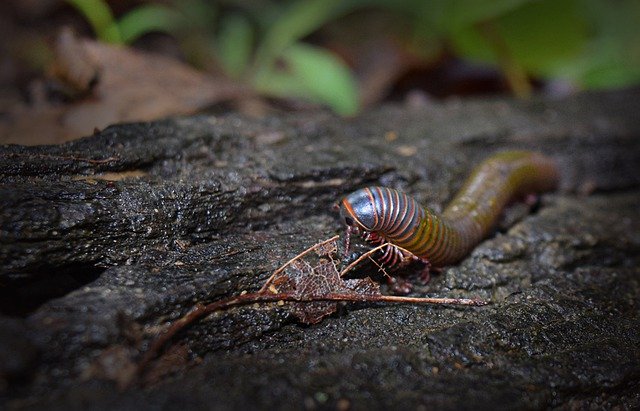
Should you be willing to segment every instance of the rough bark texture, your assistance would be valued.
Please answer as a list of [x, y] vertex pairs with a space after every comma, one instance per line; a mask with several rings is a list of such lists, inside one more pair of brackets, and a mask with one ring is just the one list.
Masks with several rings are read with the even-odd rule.
[[[455, 101], [418, 107], [389, 106], [346, 120], [318, 111], [253, 121], [233, 115], [197, 117], [111, 127], [94, 136], [56, 147], [0, 146], [0, 344], [0, 400], [14, 409], [251, 409], [350, 408], [503, 409], [640, 407], [640, 92], [619, 92], [582, 95], [555, 101]], [[494, 151], [515, 148], [540, 150], [558, 159], [563, 171], [562, 191], [545, 196], [537, 212], [525, 215], [479, 245], [468, 258], [415, 290], [418, 295], [490, 298], [491, 306], [471, 308], [353, 304], [315, 326], [299, 326], [282, 306], [266, 305], [230, 310], [197, 323], [176, 338], [170, 352], [155, 363], [142, 384], [119, 393], [115, 383], [159, 327], [187, 312], [194, 304], [257, 289], [272, 270], [307, 247], [342, 229], [331, 207], [341, 195], [368, 184], [387, 185], [410, 193], [424, 204], [437, 209], [452, 197], [473, 165]]]

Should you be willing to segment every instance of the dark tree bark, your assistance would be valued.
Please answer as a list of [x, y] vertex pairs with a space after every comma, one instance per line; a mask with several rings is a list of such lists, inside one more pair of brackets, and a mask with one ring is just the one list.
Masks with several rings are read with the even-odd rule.
[[[55, 147], [0, 146], [0, 317], [0, 397], [12, 407], [60, 409], [199, 408], [235, 409], [324, 407], [379, 408], [460, 408], [640, 407], [640, 221], [640, 95], [637, 91], [580, 95], [561, 100], [452, 101], [420, 107], [387, 106], [349, 120], [321, 112], [296, 113], [256, 121], [234, 115], [190, 117], [151, 123], [113, 126], [93, 136]], [[563, 180], [561, 191], [544, 196], [538, 209], [518, 217], [479, 245], [468, 258], [415, 289], [417, 294], [490, 299], [493, 305], [473, 308], [355, 305], [311, 328], [295, 324], [283, 306], [271, 305], [233, 309], [197, 323], [176, 338], [171, 353], [158, 360], [143, 384], [119, 393], [115, 383], [159, 327], [187, 312], [195, 304], [258, 289], [273, 270], [307, 247], [342, 230], [331, 206], [344, 194], [371, 183], [402, 189], [437, 210], [451, 198], [473, 166], [496, 150], [535, 149], [555, 157], [562, 166]]]

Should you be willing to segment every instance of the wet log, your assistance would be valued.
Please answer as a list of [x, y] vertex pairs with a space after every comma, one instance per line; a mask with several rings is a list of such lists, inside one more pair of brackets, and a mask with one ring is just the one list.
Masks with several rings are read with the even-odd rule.
[[[346, 120], [318, 110], [254, 119], [232, 114], [171, 119], [152, 123], [116, 125], [77, 141], [53, 147], [0, 146], [0, 324], [0, 399], [14, 409], [51, 409], [210, 408], [231, 409], [284, 408], [460, 408], [640, 407], [640, 212], [640, 92], [620, 92], [581, 94], [563, 99], [509, 100], [453, 100], [423, 105], [388, 105]], [[422, 204], [438, 209], [451, 198], [473, 166], [494, 151], [517, 148], [543, 151], [560, 162], [564, 178], [559, 192], [545, 195], [535, 212], [522, 214], [479, 245], [468, 258], [436, 275], [428, 285], [415, 287], [415, 294], [491, 299], [490, 307], [462, 308], [363, 304], [352, 306], [312, 327], [295, 324], [285, 307], [274, 305], [248, 306], [213, 315], [184, 331], [141, 383], [120, 393], [117, 384], [155, 332], [197, 304], [257, 289], [273, 270], [309, 246], [342, 230], [332, 206], [345, 193], [369, 184], [387, 185], [414, 195]]]

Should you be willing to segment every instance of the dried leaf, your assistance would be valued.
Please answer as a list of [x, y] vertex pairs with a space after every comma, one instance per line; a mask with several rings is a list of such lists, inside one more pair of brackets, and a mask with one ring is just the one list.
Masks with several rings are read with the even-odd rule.
[[370, 277], [359, 279], [352, 279], [344, 280], [344, 285], [355, 293], [361, 295], [381, 295], [380, 287], [379, 283], [374, 282]]
[[[313, 267], [305, 261], [301, 260], [297, 260], [286, 270], [282, 272], [281, 276], [287, 279], [277, 281], [280, 285], [277, 289], [279, 293], [288, 293], [296, 297], [319, 297], [342, 289], [341, 285], [342, 281], [339, 277], [333, 263], [327, 260], [321, 260], [317, 265]], [[337, 310], [337, 302], [331, 301], [315, 301], [311, 302], [291, 302], [292, 314], [300, 321], [307, 324], [313, 324], [317, 323], [327, 316], [333, 313]]]
[[[271, 275], [259, 291], [252, 293], [243, 293], [237, 296], [216, 301], [206, 305], [198, 304], [191, 311], [168, 327], [151, 345], [138, 365], [137, 374], [142, 373], [146, 366], [160, 351], [165, 344], [182, 329], [208, 314], [238, 306], [259, 303], [288, 303], [292, 313], [301, 323], [312, 324], [320, 322], [323, 318], [335, 312], [340, 302], [355, 302], [359, 301], [397, 303], [430, 304], [442, 304], [476, 306], [487, 305], [485, 301], [470, 299], [390, 296], [381, 294], [379, 285], [369, 278], [343, 280], [344, 275], [363, 259], [368, 257], [384, 245], [372, 249], [341, 271], [338, 271], [334, 258], [336, 253], [338, 236], [334, 236], [305, 250], [284, 264]], [[308, 261], [314, 259], [313, 250], [317, 260], [313, 265]]]
[[92, 134], [95, 129], [102, 129], [111, 124], [122, 122], [149, 121], [168, 116], [190, 114], [218, 102], [248, 96], [247, 90], [226, 79], [218, 79], [196, 70], [176, 60], [131, 49], [73, 37], [69, 32], [63, 32], [57, 45], [56, 60], [51, 72], [57, 80], [76, 92], [84, 92], [83, 98], [66, 105], [58, 106], [42, 104], [31, 106], [21, 105], [8, 112], [0, 124], [0, 143], [33, 144], [58, 143]]
[[88, 92], [92, 86], [98, 81], [100, 71], [98, 62], [93, 59], [89, 54], [84, 46], [75, 36], [70, 28], [63, 28], [60, 33], [56, 41], [55, 51], [55, 58], [50, 68], [50, 75], [72, 88], [75, 92], [80, 93]]
[[[317, 323], [337, 310], [338, 301], [321, 301], [325, 296], [340, 294], [346, 299], [350, 296], [356, 297], [360, 295], [380, 295], [380, 290], [378, 285], [368, 278], [360, 279], [343, 280], [333, 261], [322, 257], [314, 267], [305, 260], [296, 260], [286, 269], [277, 275], [274, 280], [275, 292], [281, 294], [290, 294], [294, 299], [298, 298], [305, 301], [299, 302], [291, 302], [292, 313], [301, 323], [312, 324]], [[330, 255], [335, 252], [335, 241], [319, 247], [315, 251], [321, 255]], [[309, 301], [315, 299], [319, 301]], [[326, 250], [327, 254], [323, 254]]]
[[333, 260], [333, 256], [337, 253], [337, 240], [332, 240], [334, 241], [324, 242], [319, 244], [314, 250], [318, 256], [325, 257], [329, 258]]

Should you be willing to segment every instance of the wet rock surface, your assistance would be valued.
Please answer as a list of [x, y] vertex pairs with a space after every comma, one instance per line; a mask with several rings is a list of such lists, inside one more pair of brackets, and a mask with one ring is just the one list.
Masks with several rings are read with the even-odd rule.
[[[114, 126], [85, 139], [55, 147], [0, 147], [0, 310], [0, 360], [0, 392], [1, 401], [13, 409], [116, 409], [397, 408], [484, 409], [570, 407], [583, 408], [640, 407], [640, 116], [640, 95], [637, 91], [580, 95], [561, 100], [508, 101], [452, 101], [425, 106], [386, 106], [352, 119], [340, 119], [320, 111], [255, 120], [232, 115], [191, 117], [153, 123]], [[331, 206], [344, 194], [368, 184], [383, 184], [413, 194], [422, 204], [439, 209], [453, 196], [474, 164], [495, 151], [514, 148], [540, 150], [556, 158], [562, 166], [563, 188], [544, 197], [535, 212], [522, 215], [479, 245], [469, 257], [413, 290], [418, 295], [485, 298], [494, 303], [482, 308], [369, 304], [350, 305], [313, 327], [296, 324], [283, 305], [246, 306], [213, 315], [186, 329], [136, 386], [121, 392], [116, 385], [157, 330], [190, 310], [196, 302], [207, 302], [259, 288], [273, 270], [304, 249], [342, 229]]]

